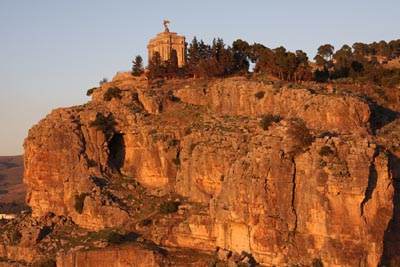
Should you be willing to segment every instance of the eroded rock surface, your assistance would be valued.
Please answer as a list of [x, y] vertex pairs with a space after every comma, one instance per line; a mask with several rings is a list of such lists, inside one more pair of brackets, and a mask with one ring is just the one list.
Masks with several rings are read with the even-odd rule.
[[[130, 225], [148, 240], [159, 246], [190, 248], [212, 252], [216, 247], [239, 254], [244, 252], [252, 256], [252, 260], [266, 266], [310, 265], [313, 259], [319, 259], [327, 266], [375, 266], [395, 255], [398, 250], [396, 241], [392, 240], [390, 249], [386, 248], [390, 221], [392, 226], [398, 210], [394, 197], [399, 189], [393, 184], [397, 178], [398, 160], [370, 131], [371, 110], [367, 102], [354, 96], [316, 92], [308, 88], [278, 87], [272, 84], [235, 78], [207, 82], [191, 81], [168, 83], [158, 88], [149, 88], [146, 82], [120, 75], [112, 81], [95, 90], [91, 101], [85, 105], [55, 110], [31, 129], [25, 141], [25, 181], [28, 186], [27, 202], [32, 208], [34, 217], [44, 216], [49, 213], [68, 217], [79, 226], [91, 230]], [[179, 197], [179, 213], [160, 216], [158, 210], [145, 202], [150, 198]], [[69, 254], [60, 260], [62, 266], [81, 257], [90, 257], [98, 252], [87, 252], [80, 256]], [[260, 128], [261, 115], [274, 115], [278, 119]], [[109, 101], [104, 101], [104, 93], [116, 86], [120, 92]], [[152, 266], [157, 266], [153, 256], [149, 255]], [[121, 183], [123, 190], [110, 185]], [[143, 222], [150, 223], [151, 227], [143, 226]]]

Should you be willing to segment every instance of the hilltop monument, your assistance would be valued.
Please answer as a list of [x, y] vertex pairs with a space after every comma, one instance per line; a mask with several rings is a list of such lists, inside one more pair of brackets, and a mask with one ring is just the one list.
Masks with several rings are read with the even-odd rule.
[[171, 22], [168, 20], [164, 20], [164, 28], [165, 28], [164, 32], [158, 33], [155, 38], [151, 39], [147, 47], [148, 49], [148, 57], [150, 61], [153, 56], [155, 52], [159, 52], [160, 56], [163, 61], [169, 60], [171, 55], [172, 50], [176, 50], [178, 61], [178, 66], [181, 67], [185, 65], [185, 36], [180, 36], [175, 32], [170, 32], [168, 26]]

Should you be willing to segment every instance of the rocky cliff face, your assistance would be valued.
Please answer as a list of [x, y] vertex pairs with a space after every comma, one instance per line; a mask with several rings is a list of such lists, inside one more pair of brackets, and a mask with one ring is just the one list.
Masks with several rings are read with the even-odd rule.
[[[97, 231], [107, 228], [129, 226], [135, 231], [158, 246], [191, 248], [210, 252], [216, 249], [250, 256], [249, 266], [257, 262], [265, 266], [309, 265], [313, 259], [319, 259], [327, 266], [375, 266], [398, 253], [397, 239], [388, 237], [399, 234], [395, 224], [398, 218], [397, 194], [398, 160], [370, 131], [371, 109], [368, 103], [354, 96], [304, 88], [294, 88], [236, 78], [211, 81], [191, 81], [170, 82], [158, 88], [150, 88], [147, 83], [123, 74], [94, 91], [93, 99], [85, 105], [55, 110], [31, 129], [25, 141], [25, 181], [28, 186], [27, 202], [32, 208], [32, 216], [38, 218], [50, 213], [69, 218], [80, 227]], [[164, 199], [179, 201], [179, 213], [163, 215], [155, 208]], [[64, 263], [90, 257], [90, 251], [81, 256], [68, 256], [59, 261], [62, 266], [78, 266]], [[107, 94], [112, 98], [108, 101], [104, 100]], [[156, 262], [150, 254], [148, 261]]]

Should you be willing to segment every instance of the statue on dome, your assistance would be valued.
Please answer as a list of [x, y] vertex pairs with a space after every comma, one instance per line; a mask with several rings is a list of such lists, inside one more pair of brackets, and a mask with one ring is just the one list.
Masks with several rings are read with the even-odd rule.
[[168, 26], [170, 23], [170, 21], [168, 20], [164, 20], [163, 25], [164, 23], [165, 31], [165, 32], [169, 32], [169, 30]]

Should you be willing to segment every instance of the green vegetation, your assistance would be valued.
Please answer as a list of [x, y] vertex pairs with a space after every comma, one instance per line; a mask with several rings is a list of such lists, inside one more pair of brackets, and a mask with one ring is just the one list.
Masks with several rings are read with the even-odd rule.
[[86, 94], [87, 96], [91, 96], [93, 94], [94, 90], [98, 89], [96, 87], [92, 87], [94, 88], [88, 89]]
[[103, 79], [99, 81], [99, 85], [101, 86], [109, 81], [108, 80], [107, 78], [103, 78]]
[[180, 204], [179, 202], [167, 201], [162, 203], [161, 203], [159, 207], [159, 212], [163, 214], [168, 214], [177, 212]]
[[144, 73], [143, 61], [142, 57], [139, 55], [138, 54], [133, 62], [132, 60], [133, 65], [132, 70], [132, 75], [135, 76], [139, 76]]
[[111, 244], [119, 244], [123, 243], [123, 235], [122, 235], [117, 232], [113, 232], [115, 231], [112, 232], [111, 231], [107, 237], [107, 241]]
[[121, 99], [121, 90], [117, 87], [109, 87], [103, 97], [104, 101], [109, 101], [114, 98]]
[[322, 156], [328, 156], [333, 154], [334, 153], [330, 147], [331, 146], [323, 146], [319, 151], [319, 155]]
[[324, 266], [322, 261], [320, 260], [322, 259], [314, 258], [312, 261], [312, 262], [311, 266], [314, 267], [322, 267]]
[[105, 116], [101, 113], [97, 113], [96, 118], [96, 119], [89, 124], [90, 127], [94, 127], [97, 129], [95, 130], [101, 131], [105, 134], [107, 138], [110, 138], [114, 132], [115, 130], [114, 126], [117, 125], [117, 124], [114, 119], [112, 112], [111, 114], [110, 112], [108, 116]]
[[145, 219], [141, 221], [140, 221], [139, 225], [142, 227], [144, 227], [152, 225], [153, 221], [150, 219]]
[[322, 45], [318, 48], [318, 52], [314, 59], [318, 67], [314, 74], [314, 79], [319, 82], [325, 82], [331, 80], [365, 83], [366, 82], [389, 87], [393, 87], [400, 84], [400, 70], [397, 64], [397, 68], [387, 67], [388, 61], [399, 58], [400, 54], [400, 40], [393, 40], [388, 43], [384, 41], [367, 44], [356, 42], [351, 47], [347, 44], [343, 45], [340, 49], [334, 52], [334, 47], [329, 44]]
[[289, 127], [287, 131], [288, 135], [292, 137], [295, 142], [292, 152], [296, 155], [301, 153], [305, 151], [311, 144], [313, 140], [313, 138], [310, 132], [305, 123], [302, 119], [295, 117], [296, 118], [291, 118], [290, 121]]
[[86, 196], [90, 195], [87, 193], [82, 193], [78, 195], [75, 195], [75, 203], [74, 205], [75, 209], [78, 213], [82, 213], [84, 206], [84, 201], [86, 197]]
[[[351, 46], [344, 44], [337, 52], [331, 44], [320, 45], [314, 58], [317, 67], [314, 72], [309, 63], [307, 54], [303, 50], [288, 51], [282, 46], [272, 49], [258, 43], [250, 45], [245, 41], [240, 39], [236, 40], [230, 45], [226, 45], [221, 37], [214, 39], [211, 45], [204, 42], [194, 37], [187, 50], [187, 64], [181, 68], [177, 65], [176, 51], [171, 51], [171, 58], [164, 62], [156, 52], [151, 59], [148, 67], [149, 71], [148, 76], [149, 80], [168, 78], [179, 78], [188, 77], [203, 78], [224, 77], [234, 75], [247, 75], [251, 61], [255, 65], [254, 72], [258, 74], [277, 78], [283, 81], [298, 83], [305, 81], [313, 81], [321, 82], [334, 81], [340, 83], [366, 83], [389, 87], [394, 87], [400, 84], [400, 61], [390, 66], [389, 62], [400, 58], [400, 40], [382, 41], [369, 44], [355, 43]], [[262, 93], [257, 93], [256, 97], [260, 99], [263, 97]]]
[[264, 115], [263, 115], [260, 122], [259, 123], [260, 127], [264, 130], [268, 130], [272, 123], [279, 123], [277, 122], [281, 121], [281, 117], [276, 115], [268, 114]]
[[14, 229], [11, 233], [10, 240], [11, 238], [11, 243], [15, 244], [19, 243], [22, 237], [22, 235], [20, 231], [16, 229]]
[[265, 93], [264, 91], [260, 91], [254, 94], [254, 96], [258, 99], [262, 99], [264, 97]]
[[43, 267], [56, 267], [57, 265], [55, 260], [53, 259], [45, 259], [35, 264], [37, 265], [34, 266]]

